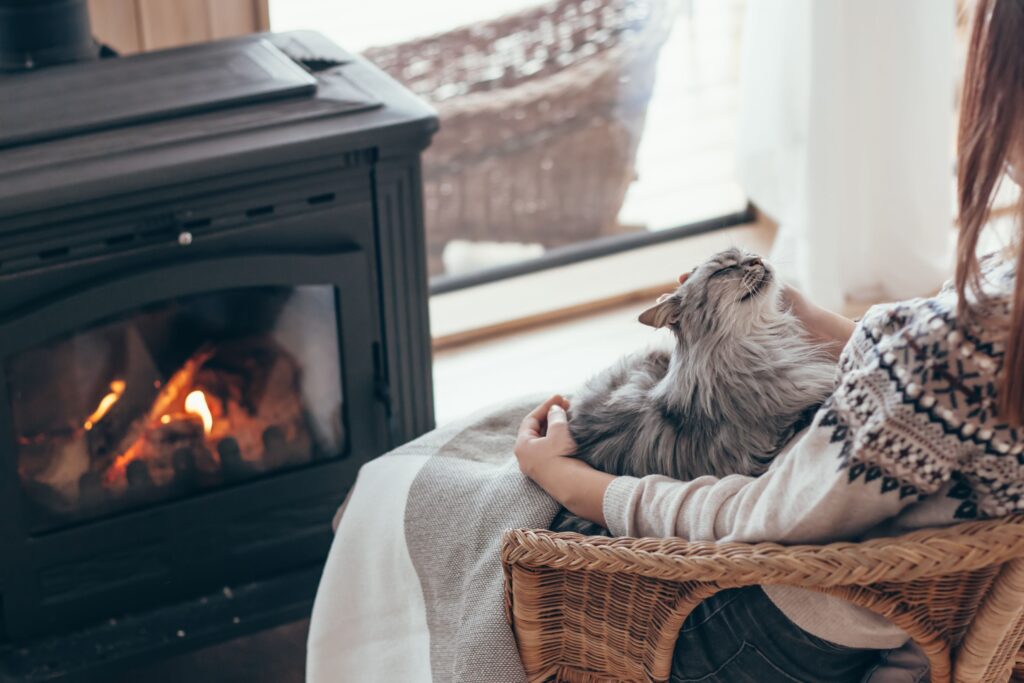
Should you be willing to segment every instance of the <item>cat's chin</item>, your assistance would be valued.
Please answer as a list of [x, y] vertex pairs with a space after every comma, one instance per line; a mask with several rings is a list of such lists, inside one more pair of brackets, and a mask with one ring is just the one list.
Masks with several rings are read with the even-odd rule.
[[751, 285], [750, 289], [741, 297], [740, 302], [754, 301], [760, 299], [767, 293], [774, 289], [775, 279], [771, 271], [765, 269], [759, 279]]

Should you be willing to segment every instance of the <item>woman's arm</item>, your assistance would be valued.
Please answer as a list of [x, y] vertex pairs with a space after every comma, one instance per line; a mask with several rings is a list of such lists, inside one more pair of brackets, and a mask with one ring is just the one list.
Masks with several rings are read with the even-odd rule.
[[572, 456], [577, 448], [569, 433], [565, 411], [569, 402], [555, 395], [533, 410], [522, 422], [514, 451], [522, 471], [561, 504], [577, 515], [606, 527], [616, 536], [679, 536], [692, 540], [773, 541], [811, 543], [853, 536], [898, 513], [904, 504], [901, 496], [880, 496], [877, 487], [851, 486], [847, 472], [837, 466], [837, 456], [843, 445], [831, 440], [832, 427], [822, 426], [822, 415], [768, 473], [758, 478], [736, 475], [720, 478], [705, 476], [684, 483], [664, 476], [617, 477], [597, 470]]
[[[735, 475], [719, 478], [707, 476], [683, 483], [663, 476], [617, 477], [595, 473], [583, 462], [563, 463], [575, 449], [562, 413], [568, 404], [557, 396], [525, 419], [516, 450], [521, 468], [568, 508], [622, 536], [677, 536], [693, 540], [765, 541], [811, 543], [855, 537], [915, 504], [914, 526], [949, 524], [978, 513], [971, 486], [953, 478], [978, 451], [977, 442], [961, 435], [960, 425], [978, 432], [982, 423], [969, 415], [964, 394], [949, 397], [950, 375], [969, 386], [983, 373], [980, 364], [952, 367], [940, 377], [932, 367], [957, 351], [950, 329], [934, 311], [937, 306], [953, 311], [955, 300], [914, 301], [872, 308], [859, 323], [840, 360], [841, 378], [837, 389], [816, 416], [812, 425], [777, 457], [768, 472], [758, 478]], [[973, 352], [972, 358], [983, 354], [978, 348], [960, 346]], [[597, 499], [603, 490], [603, 505], [598, 510]], [[933, 495], [947, 488], [950, 495]]]
[[826, 411], [768, 471], [758, 478], [736, 475], [719, 478], [707, 476], [684, 482], [660, 476], [650, 476], [642, 478], [620, 477], [607, 488], [603, 508], [608, 528], [614, 535], [667, 537], [675, 536], [697, 541], [817, 543], [854, 538], [919, 500], [918, 496], [902, 496], [899, 485], [889, 488], [888, 477], [880, 475], [869, 481], [863, 474], [855, 479], [841, 461], [842, 441], [832, 442], [833, 427], [821, 424]]
[[[719, 478], [707, 476], [684, 482], [657, 475], [642, 478], [617, 477], [597, 470], [570, 455], [576, 450], [568, 431], [562, 397], [553, 397], [533, 411], [522, 423], [515, 450], [522, 471], [571, 512], [608, 528], [614, 535], [672, 537], [714, 541], [816, 543], [855, 537], [919, 500], [919, 495], [906, 495], [907, 482], [896, 483], [880, 474], [870, 479], [862, 463], [860, 477], [853, 477], [842, 459], [846, 441], [833, 438], [837, 431], [853, 439], [854, 433], [830, 408], [822, 411], [811, 426], [767, 473], [758, 478], [736, 475]], [[914, 494], [926, 492], [915, 487]]]
[[[694, 540], [813, 543], [856, 537], [949, 484], [953, 473], [960, 468], [965, 446], [958, 438], [908, 399], [908, 390], [919, 396], [921, 389], [905, 389], [893, 377], [911, 377], [921, 362], [918, 351], [908, 345], [900, 325], [885, 333], [885, 340], [875, 338], [892, 317], [880, 311], [871, 334], [860, 335], [849, 345], [843, 364], [846, 370], [838, 389], [807, 430], [780, 455], [767, 473], [758, 478], [735, 475], [719, 478], [707, 476], [683, 483], [663, 476], [617, 477], [593, 471], [587, 464], [565, 457], [576, 450], [564, 421], [565, 401], [557, 397], [538, 408], [524, 421], [516, 451], [522, 469], [562, 504], [581, 516], [601, 524], [618, 536], [676, 536]], [[944, 496], [929, 509], [927, 524], [953, 523], [962, 500]], [[888, 351], [883, 359], [877, 347], [883, 342]]]

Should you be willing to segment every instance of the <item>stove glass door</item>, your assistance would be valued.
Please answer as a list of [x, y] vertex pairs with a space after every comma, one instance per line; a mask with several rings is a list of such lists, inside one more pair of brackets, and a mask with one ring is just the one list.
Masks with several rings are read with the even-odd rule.
[[169, 499], [179, 498], [345, 454], [347, 445], [336, 289], [329, 285], [254, 286], [176, 298], [148, 305], [7, 357], [6, 371], [20, 482], [26, 498], [30, 528], [39, 531]]

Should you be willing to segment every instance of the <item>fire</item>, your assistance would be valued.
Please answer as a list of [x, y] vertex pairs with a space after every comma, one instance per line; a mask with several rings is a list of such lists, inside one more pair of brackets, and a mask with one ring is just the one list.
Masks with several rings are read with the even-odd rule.
[[[158, 425], [170, 425], [177, 420], [201, 421], [204, 432], [208, 437], [213, 428], [214, 417], [203, 391], [194, 390], [186, 394], [183, 403], [184, 415], [178, 407], [177, 411], [167, 397], [158, 397], [156, 401], [159, 407], [172, 411], [160, 414], [151, 409], [144, 431], [120, 454], [114, 460], [105, 473], [104, 481], [109, 485], [124, 477], [128, 465], [135, 460], [145, 457], [150, 448], [146, 442], [147, 434]], [[184, 375], [180, 381], [165, 386], [173, 391], [179, 398], [187, 388], [182, 385]], [[122, 391], [124, 382], [119, 382]]]
[[206, 400], [205, 396], [201, 390], [195, 390], [188, 394], [185, 399], [184, 406], [186, 412], [200, 417], [203, 423], [204, 432], [208, 435], [211, 431], [213, 426], [213, 417]]
[[104, 481], [107, 485], [111, 485], [118, 477], [123, 476], [129, 464], [133, 461], [140, 457], [141, 449], [141, 439], [134, 443], [124, 452], [117, 457], [112, 465], [105, 474]]
[[113, 380], [109, 386], [110, 392], [103, 397], [99, 403], [95, 411], [85, 420], [84, 425], [85, 430], [91, 430], [95, 424], [105, 416], [113, 406], [121, 397], [125, 391], [126, 385], [123, 380]]

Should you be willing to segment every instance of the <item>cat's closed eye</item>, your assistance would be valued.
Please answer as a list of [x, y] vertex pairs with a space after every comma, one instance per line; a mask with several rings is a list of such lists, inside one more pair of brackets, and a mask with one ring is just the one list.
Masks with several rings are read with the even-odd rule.
[[716, 277], [737, 269], [740, 267], [739, 264], [734, 264], [732, 265], [723, 267], [713, 272], [710, 276], [712, 278]]

